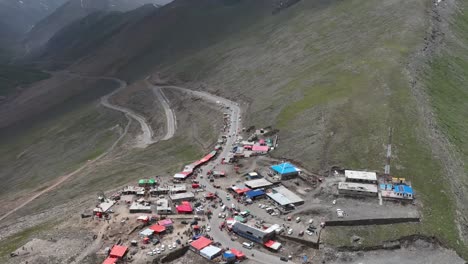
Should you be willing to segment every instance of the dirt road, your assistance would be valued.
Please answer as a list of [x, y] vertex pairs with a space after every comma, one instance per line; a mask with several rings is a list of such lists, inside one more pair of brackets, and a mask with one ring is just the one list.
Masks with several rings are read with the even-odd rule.
[[48, 192], [54, 189], [60, 185], [71, 177], [77, 174], [87, 167], [87, 166], [92, 165], [112, 151], [117, 145], [125, 136], [131, 123], [131, 119], [126, 115], [128, 122], [123, 132], [115, 142], [103, 153], [94, 159], [86, 163], [80, 167], [76, 170], [66, 175], [61, 176], [54, 184], [45, 189], [38, 193], [37, 193], [21, 204], [0, 217], [0, 221], [1, 221], [20, 209], [24, 207], [39, 197]]
[[164, 137], [160, 140], [167, 140], [173, 137], [177, 128], [177, 125], [176, 116], [174, 112], [170, 107], [169, 105], [169, 101], [164, 94], [164, 93], [161, 88], [161, 87], [153, 85], [147, 79], [146, 82], [152, 90], [154, 94], [158, 99], [163, 107], [166, 115], [166, 133]]
[[[142, 132], [137, 138], [136, 147], [143, 148], [147, 146], [156, 142], [153, 138], [154, 133], [150, 125], [149, 125], [144, 117], [127, 108], [109, 103], [109, 98], [120, 91], [126, 88], [127, 84], [123, 81], [119, 79], [108, 77], [103, 77], [98, 79], [111, 80], [119, 83], [120, 87], [109, 94], [102, 97], [101, 100], [101, 104], [106, 107], [123, 113], [131, 117], [139, 123], [141, 128]], [[95, 77], [90, 77], [93, 78]]]

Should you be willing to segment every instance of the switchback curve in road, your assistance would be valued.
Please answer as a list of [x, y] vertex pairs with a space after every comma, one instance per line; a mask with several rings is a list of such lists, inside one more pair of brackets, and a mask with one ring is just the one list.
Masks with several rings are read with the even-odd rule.
[[156, 97], [160, 101], [163, 108], [165, 112], [166, 118], [166, 133], [164, 137], [160, 140], [167, 140], [173, 137], [177, 128], [177, 123], [176, 116], [173, 110], [170, 108], [169, 101], [162, 90], [161, 87], [153, 85], [147, 80], [145, 80], [146, 82], [150, 87]]

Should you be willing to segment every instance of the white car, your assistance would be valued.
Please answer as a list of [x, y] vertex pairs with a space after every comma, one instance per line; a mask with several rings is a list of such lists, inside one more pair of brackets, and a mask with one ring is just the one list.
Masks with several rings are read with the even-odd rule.
[[261, 208], [262, 206], [261, 202], [260, 204], [259, 202], [258, 207]]
[[172, 245], [168, 245], [168, 250], [172, 250]]
[[161, 245], [161, 251], [164, 251], [165, 250], [165, 246], [163, 245]]
[[310, 224], [312, 224], [314, 220], [312, 219], [311, 219], [307, 222]]
[[340, 209], [336, 209], [336, 211], [338, 218], [343, 218], [344, 216], [344, 211]]
[[157, 254], [161, 254], [161, 252], [158, 248], [156, 251]]
[[148, 254], [146, 255], [152, 256], [155, 254], [151, 251], [150, 251], [146, 253]]
[[289, 235], [291, 235], [293, 233], [293, 229], [289, 229], [287, 233]]
[[172, 246], [174, 247], [172, 248], [176, 248], [177, 246], [176, 242], [173, 242]]
[[306, 230], [306, 233], [310, 236], [314, 235], [312, 234], [314, 233], [309, 230]]
[[211, 231], [211, 229], [210, 225], [207, 225], [206, 227], [206, 231], [209, 231], [207, 232]]

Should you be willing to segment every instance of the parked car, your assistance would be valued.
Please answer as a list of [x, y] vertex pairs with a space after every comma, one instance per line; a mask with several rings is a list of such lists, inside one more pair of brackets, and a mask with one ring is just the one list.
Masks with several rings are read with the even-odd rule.
[[280, 259], [281, 261], [288, 262], [288, 258], [283, 256], [281, 256]]
[[306, 233], [310, 236], [312, 236], [314, 233], [312, 231], [308, 230], [306, 230]]
[[291, 235], [293, 233], [293, 229], [289, 229], [287, 233], [289, 235]]
[[242, 245], [244, 248], [251, 249], [253, 248], [253, 242], [243, 242]]
[[344, 216], [344, 211], [340, 209], [336, 209], [336, 211], [338, 218], [343, 218]]

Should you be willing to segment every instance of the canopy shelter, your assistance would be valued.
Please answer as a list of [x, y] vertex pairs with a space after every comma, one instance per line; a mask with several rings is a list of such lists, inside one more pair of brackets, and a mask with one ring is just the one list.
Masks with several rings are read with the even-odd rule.
[[113, 257], [110, 257], [106, 258], [102, 264], [113, 264], [117, 263], [117, 261], [118, 259]]
[[118, 245], [114, 245], [114, 246], [111, 251], [109, 255], [110, 257], [119, 258], [123, 258], [126, 253], [128, 249], [129, 248], [124, 246]]
[[157, 233], [161, 233], [165, 231], [166, 231], [166, 227], [161, 225], [156, 224], [149, 227], [149, 229], [150, 229]]
[[190, 243], [191, 247], [198, 251], [199, 251], [208, 246], [212, 244], [212, 241], [209, 239], [203, 236], [201, 236], [196, 240]]
[[243, 259], [245, 258], [245, 254], [241, 251], [237, 250], [233, 248], [230, 248], [230, 250], [236, 257], [236, 259]]
[[263, 244], [265, 245], [265, 246], [272, 249], [276, 251], [281, 247], [281, 243], [271, 240], [269, 240]]

